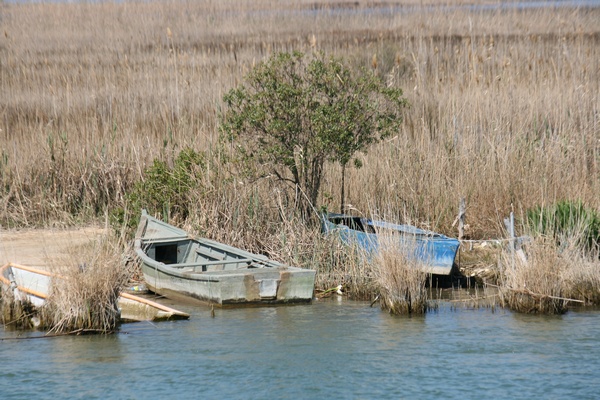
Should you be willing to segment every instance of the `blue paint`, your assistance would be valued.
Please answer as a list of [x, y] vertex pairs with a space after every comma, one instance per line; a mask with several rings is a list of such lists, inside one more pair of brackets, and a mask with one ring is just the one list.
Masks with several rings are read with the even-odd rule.
[[331, 213], [323, 216], [322, 221], [322, 229], [324, 233], [335, 234], [347, 245], [356, 245], [367, 253], [372, 254], [378, 251], [381, 246], [379, 242], [390, 240], [397, 244], [399, 249], [405, 252], [408, 257], [420, 260], [427, 265], [430, 272], [443, 275], [450, 275], [455, 257], [460, 244], [458, 240], [441, 234], [425, 230], [409, 225], [396, 224], [364, 218]]

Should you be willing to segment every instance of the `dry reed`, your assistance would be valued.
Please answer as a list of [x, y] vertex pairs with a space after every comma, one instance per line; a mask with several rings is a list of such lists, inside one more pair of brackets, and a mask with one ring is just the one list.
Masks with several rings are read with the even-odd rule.
[[560, 314], [566, 312], [570, 305], [583, 304], [598, 304], [598, 295], [600, 287], [600, 271], [598, 267], [598, 255], [587, 252], [580, 246], [575, 238], [569, 241], [569, 245], [563, 244], [559, 246], [554, 239], [538, 236], [524, 247], [525, 251], [521, 250], [515, 251], [509, 248], [503, 253], [502, 262], [502, 277], [500, 287], [500, 301], [502, 305], [519, 312], [532, 313]]
[[361, 300], [372, 300], [375, 293], [378, 293], [378, 285], [376, 280], [375, 265], [367, 260], [363, 249], [357, 247], [344, 244], [336, 236], [332, 235], [321, 241], [322, 259], [322, 263], [316, 266], [318, 271], [316, 282], [316, 287], [326, 289], [336, 287], [341, 284], [343, 293], [352, 299]]
[[428, 274], [424, 271], [425, 261], [407, 256], [409, 254], [414, 254], [414, 244], [407, 242], [399, 246], [398, 238], [388, 237], [379, 234], [379, 249], [376, 254], [372, 255], [374, 264], [375, 278], [379, 291], [381, 308], [393, 314], [423, 314], [429, 309], [427, 284]]
[[571, 268], [566, 268], [563, 272], [561, 279], [564, 283], [565, 289], [565, 296], [585, 302], [587, 304], [600, 305], [600, 270], [599, 266], [600, 254], [584, 256], [581, 252], [572, 252], [565, 255]]
[[565, 295], [570, 298], [576, 299], [587, 304], [600, 305], [600, 248], [598, 243], [590, 244], [589, 238], [590, 220], [582, 220], [577, 223], [568, 231], [563, 232], [558, 241], [553, 237], [556, 242], [556, 248], [565, 261], [566, 265], [562, 268], [560, 279], [564, 288]]
[[[103, 215], [106, 210], [124, 206], [125, 195], [155, 158], [171, 163], [185, 146], [206, 153], [208, 162], [200, 177], [205, 184], [189, 196], [198, 200], [190, 206], [194, 230], [213, 238], [309, 266], [321, 260], [326, 288], [348, 272], [361, 276], [363, 267], [346, 264], [336, 249], [321, 245], [327, 256], [311, 254], [315, 233], [297, 224], [285, 213], [296, 200], [283, 184], [269, 180], [249, 181], [228, 160], [228, 149], [219, 149], [217, 123], [222, 97], [257, 63], [277, 51], [323, 51], [367, 67], [403, 88], [412, 106], [407, 112], [404, 126], [393, 139], [372, 148], [363, 157], [364, 168], [347, 170], [347, 201], [359, 210], [384, 209], [393, 203], [392, 215], [412, 214], [416, 223], [450, 235], [459, 197], [466, 197], [471, 238], [500, 237], [499, 219], [513, 209], [526, 209], [564, 199], [579, 199], [596, 210], [600, 209], [600, 145], [597, 122], [600, 87], [600, 8], [545, 8], [539, 9], [446, 7], [464, 2], [386, 2], [386, 7], [338, 2], [336, 13], [311, 1], [196, 2], [170, 1], [165, 2], [3, 3], [0, 39], [0, 224], [7, 226], [73, 224]], [[332, 164], [326, 168], [320, 204], [336, 210], [341, 170]]]
[[[369, 151], [361, 170], [348, 172], [349, 200], [359, 210], [389, 202], [411, 209], [421, 218], [449, 231], [459, 196], [468, 197], [472, 236], [497, 235], [497, 213], [506, 214], [511, 205], [526, 207], [574, 196], [599, 209], [599, 153], [597, 115], [599, 84], [599, 9], [481, 10], [418, 7], [400, 12], [361, 12], [361, 6], [339, 13], [320, 12], [307, 3], [254, 2], [250, 4], [179, 2], [145, 3], [5, 4], [0, 51], [2, 62], [0, 88], [3, 197], [1, 206], [3, 223], [21, 225], [75, 222], [73, 215], [87, 217], [122, 203], [123, 195], [154, 157], [169, 160], [184, 146], [214, 153], [217, 139], [216, 118], [223, 93], [236, 85], [253, 64], [277, 50], [321, 50], [341, 56], [354, 63], [371, 67], [373, 54], [377, 54], [377, 71], [404, 88], [413, 108], [406, 114], [406, 125], [396, 138]], [[339, 170], [333, 165], [326, 172], [323, 203], [339, 198]], [[220, 164], [206, 174], [228, 174]], [[365, 185], [374, 188], [365, 194]]]
[[52, 279], [50, 294], [41, 311], [42, 320], [46, 329], [51, 333], [88, 332], [101, 333], [109, 333], [114, 331], [118, 325], [120, 319], [119, 310], [117, 304], [121, 290], [128, 281], [129, 273], [125, 267], [122, 259], [123, 249], [115, 246], [114, 242], [105, 237], [79, 254], [71, 255], [55, 267], [54, 271], [58, 277]]

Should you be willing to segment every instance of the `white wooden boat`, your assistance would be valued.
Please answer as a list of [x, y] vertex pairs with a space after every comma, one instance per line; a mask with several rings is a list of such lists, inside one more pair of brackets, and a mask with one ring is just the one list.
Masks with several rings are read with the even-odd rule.
[[260, 255], [254, 254], [211, 240], [191, 237], [184, 231], [148, 215], [143, 209], [135, 240], [135, 249], [140, 261], [146, 285], [152, 291], [171, 298], [190, 298], [221, 306], [230, 305], [251, 305], [303, 303], [312, 301], [316, 271], [283, 265]]
[[[17, 300], [26, 301], [37, 307], [43, 306], [49, 294], [51, 285], [51, 280], [57, 278], [57, 276], [47, 271], [32, 267], [20, 265], [12, 263], [8, 263], [0, 268], [0, 284], [4, 285], [5, 289], [12, 290], [13, 294]], [[121, 322], [156, 321], [178, 319], [188, 319], [190, 315], [159, 303], [145, 298], [124, 292], [122, 292], [118, 300], [118, 305], [121, 315]]]

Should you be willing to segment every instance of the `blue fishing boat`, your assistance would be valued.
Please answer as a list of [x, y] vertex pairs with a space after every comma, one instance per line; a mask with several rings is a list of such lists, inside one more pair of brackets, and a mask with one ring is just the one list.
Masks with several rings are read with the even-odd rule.
[[342, 214], [329, 213], [322, 216], [322, 231], [327, 234], [335, 234], [347, 245], [357, 246], [368, 254], [373, 254], [379, 250], [380, 244], [384, 237], [404, 252], [410, 258], [417, 259], [423, 263], [423, 268], [426, 272], [439, 275], [450, 275], [459, 246], [459, 241], [441, 234], [421, 229], [410, 225], [398, 224]]

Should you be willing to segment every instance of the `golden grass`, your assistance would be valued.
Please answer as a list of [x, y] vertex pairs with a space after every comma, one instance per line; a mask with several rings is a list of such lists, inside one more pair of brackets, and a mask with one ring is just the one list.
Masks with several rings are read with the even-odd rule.
[[528, 246], [528, 256], [524, 257], [507, 250], [503, 262], [503, 278], [500, 293], [500, 301], [502, 305], [517, 311], [528, 313], [535, 313], [560, 314], [566, 312], [569, 303], [565, 299], [564, 287], [560, 278], [561, 272], [564, 268], [566, 263], [551, 242], [538, 239]]
[[571, 254], [567, 254], [568, 259], [564, 262], [572, 267], [563, 271], [561, 278], [565, 286], [565, 295], [570, 298], [577, 299], [587, 304], [591, 304], [596, 305], [600, 304], [600, 270], [599, 265], [600, 255], [590, 256], [584, 256], [580, 253], [576, 252], [572, 252]]
[[[5, 226], [73, 224], [103, 215], [104, 210], [122, 206], [127, 192], [155, 157], [171, 162], [185, 146], [207, 153], [208, 161], [190, 223], [195, 230], [210, 237], [307, 266], [320, 262], [316, 235], [286, 214], [295, 200], [283, 186], [266, 179], [255, 183], [244, 180], [219, 152], [217, 121], [223, 94], [236, 85], [253, 66], [276, 51], [323, 51], [343, 58], [353, 65], [367, 67], [403, 88], [411, 105], [399, 134], [362, 155], [364, 168], [347, 170], [347, 202], [362, 211], [393, 208], [391, 217], [414, 216], [413, 223], [451, 235], [460, 197], [467, 198], [468, 235], [473, 238], [500, 237], [502, 220], [512, 209], [520, 210], [565, 199], [580, 199], [588, 206], [600, 210], [600, 147], [598, 119], [600, 84], [600, 8], [492, 9], [483, 11], [451, 6], [465, 2], [387, 2], [385, 7], [344, 2], [329, 3], [280, 1], [213, 1], [188, 1], [56, 4], [3, 4], [0, 40], [0, 223]], [[332, 164], [326, 168], [320, 203], [332, 210], [338, 209], [340, 169]], [[320, 266], [324, 288], [336, 286], [347, 271]], [[328, 260], [341, 260], [337, 249], [327, 248]], [[360, 276], [361, 265], [342, 267]], [[400, 3], [402, 12], [381, 11]]]
[[[496, 235], [495, 223], [512, 205], [524, 207], [565, 198], [579, 198], [599, 209], [600, 176], [597, 116], [599, 84], [599, 9], [498, 10], [485, 12], [420, 8], [391, 15], [381, 12], [328, 13], [315, 11], [314, 3], [255, 2], [240, 5], [233, 2], [155, 2], [153, 3], [5, 4], [0, 51], [3, 67], [0, 72], [2, 179], [4, 193], [0, 207], [3, 224], [33, 225], [68, 219], [74, 214], [90, 217], [102, 209], [122, 203], [124, 194], [153, 158], [171, 159], [184, 145], [213, 154], [218, 135], [216, 127], [222, 94], [240, 82], [253, 65], [275, 51], [320, 49], [345, 58], [351, 63], [370, 67], [376, 54], [377, 72], [402, 86], [413, 107], [406, 113], [406, 124], [395, 138], [372, 149], [364, 160], [364, 169], [348, 172], [349, 202], [363, 210], [391, 203], [414, 211], [418, 218], [449, 232], [460, 195], [467, 198], [472, 236]], [[326, 172], [323, 203], [339, 198], [339, 170], [333, 165]], [[224, 174], [213, 169], [206, 174]]]
[[373, 300], [374, 295], [380, 290], [376, 278], [376, 267], [374, 263], [367, 261], [364, 250], [355, 246], [348, 246], [344, 244], [334, 235], [330, 235], [324, 240], [320, 241], [322, 248], [316, 247], [314, 249], [321, 252], [316, 254], [322, 254], [322, 258], [319, 263], [314, 265], [318, 272], [316, 278], [315, 287], [325, 289], [332, 288], [342, 285], [341, 289], [350, 299], [365, 300]]
[[380, 238], [381, 247], [374, 259], [375, 269], [374, 277], [379, 291], [381, 308], [393, 314], [416, 315], [424, 314], [429, 309], [428, 298], [428, 291], [426, 285], [428, 274], [423, 271], [423, 262], [415, 259], [410, 259], [405, 255], [414, 253], [410, 248], [410, 244], [406, 244], [406, 248], [398, 248], [397, 240], [391, 239], [389, 243], [384, 238]]
[[115, 331], [120, 321], [120, 316], [117, 303], [122, 289], [128, 281], [131, 271], [128, 271], [123, 260], [124, 249], [115, 246], [115, 241], [104, 237], [79, 254], [71, 254], [67, 256], [58, 264], [54, 266], [53, 271], [59, 278], [52, 279], [49, 297], [40, 312], [44, 326], [50, 334], [55, 333], [87, 332], [102, 333], [110, 333]]
[[566, 312], [569, 306], [585, 304], [598, 304], [598, 295], [600, 288], [600, 270], [598, 266], [598, 253], [591, 254], [581, 249], [575, 238], [568, 244], [557, 245], [555, 239], [538, 236], [525, 246], [523, 250], [516, 252], [506, 249], [502, 257], [502, 269], [499, 292], [501, 305], [520, 312], [531, 313], [560, 314]]

